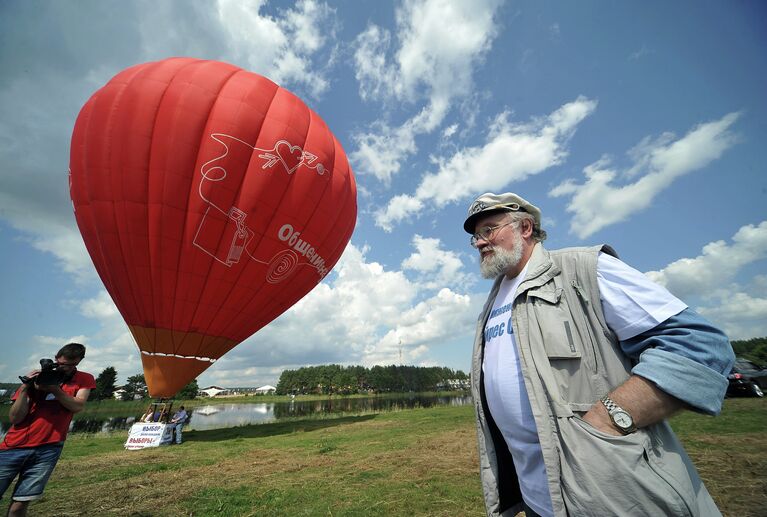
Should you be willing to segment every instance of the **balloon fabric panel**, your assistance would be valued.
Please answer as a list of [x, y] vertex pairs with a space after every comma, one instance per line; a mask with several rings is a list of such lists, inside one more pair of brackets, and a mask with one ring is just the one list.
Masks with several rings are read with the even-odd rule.
[[96, 269], [138, 343], [151, 395], [167, 397], [172, 395], [230, 349], [288, 309], [328, 274], [351, 237], [356, 217], [356, 186], [344, 151], [323, 121], [294, 95], [262, 77], [220, 62], [176, 58], [135, 66], [120, 73], [90, 99], [80, 113], [73, 132], [70, 183], [77, 222]]

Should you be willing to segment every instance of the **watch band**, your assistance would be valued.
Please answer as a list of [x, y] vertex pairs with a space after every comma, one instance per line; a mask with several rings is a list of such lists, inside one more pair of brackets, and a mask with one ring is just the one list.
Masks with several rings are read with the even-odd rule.
[[[607, 395], [606, 395], [600, 400], [607, 410], [613, 425], [624, 434], [629, 434], [637, 430], [630, 413], [616, 403]], [[619, 424], [615, 417], [617, 413], [622, 413], [629, 419], [629, 426]]]
[[613, 400], [608, 397], [610, 396], [605, 395], [601, 400], [601, 401], [606, 408], [608, 412], [608, 413], [612, 413], [614, 411], [618, 409], [622, 409], [621, 407], [616, 404]]

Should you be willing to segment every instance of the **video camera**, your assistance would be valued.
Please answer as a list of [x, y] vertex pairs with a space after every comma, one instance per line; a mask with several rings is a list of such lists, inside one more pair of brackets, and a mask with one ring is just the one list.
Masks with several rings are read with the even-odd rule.
[[67, 381], [70, 376], [70, 374], [59, 369], [58, 364], [52, 360], [44, 358], [45, 359], [40, 359], [41, 371], [36, 377], [19, 376], [20, 380], [25, 384], [30, 385], [36, 384], [41, 385], [56, 385]]

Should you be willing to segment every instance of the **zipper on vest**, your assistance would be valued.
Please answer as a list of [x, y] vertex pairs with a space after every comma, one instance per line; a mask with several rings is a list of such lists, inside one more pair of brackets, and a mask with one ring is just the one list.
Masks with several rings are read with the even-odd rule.
[[571, 285], [574, 289], [580, 301], [585, 321], [585, 326], [591, 343], [592, 355], [594, 362], [594, 371], [596, 374], [599, 370], [598, 365], [598, 358], [596, 348], [596, 341], [591, 328], [589, 321], [588, 313], [589, 301], [584, 292], [582, 287], [574, 280], [572, 280]]

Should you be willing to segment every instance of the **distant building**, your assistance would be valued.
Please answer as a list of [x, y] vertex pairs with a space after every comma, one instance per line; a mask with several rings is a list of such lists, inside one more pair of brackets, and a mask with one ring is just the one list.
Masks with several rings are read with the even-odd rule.
[[255, 393], [258, 394], [272, 394], [276, 391], [276, 387], [269, 385], [265, 385], [258, 388], [256, 388]]
[[449, 379], [437, 385], [438, 389], [445, 390], [466, 390], [470, 388], [470, 384], [469, 379]]
[[[117, 388], [113, 393], [113, 398], [117, 400], [122, 400], [123, 394], [127, 391], [122, 388]], [[144, 397], [140, 394], [134, 394], [133, 399], [134, 400], [140, 400]]]
[[233, 387], [229, 389], [231, 394], [236, 395], [253, 395], [257, 393], [258, 388], [254, 387]]
[[224, 388], [219, 386], [210, 386], [199, 390], [199, 395], [208, 397], [225, 396], [230, 394], [230, 390], [228, 388]]

